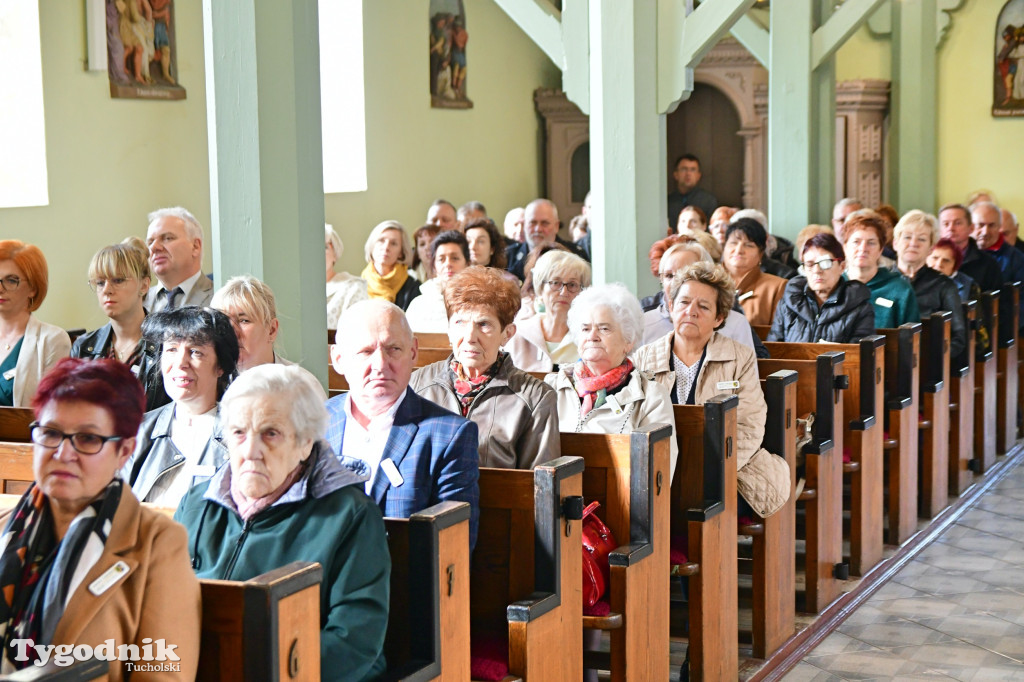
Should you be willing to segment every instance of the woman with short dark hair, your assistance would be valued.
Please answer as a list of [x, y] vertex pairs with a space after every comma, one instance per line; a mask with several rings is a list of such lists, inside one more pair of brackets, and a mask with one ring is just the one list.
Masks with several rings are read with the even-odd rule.
[[784, 278], [763, 272], [760, 267], [767, 247], [767, 232], [757, 221], [750, 218], [742, 218], [729, 225], [726, 231], [722, 262], [736, 284], [738, 301], [751, 325], [771, 325], [775, 310], [788, 282]]
[[429, 333], [444, 333], [447, 329], [447, 317], [444, 305], [443, 292], [449, 279], [469, 266], [470, 260], [469, 244], [465, 235], [457, 230], [450, 230], [441, 233], [431, 242], [429, 256], [435, 276], [419, 286], [420, 295], [411, 302], [406, 313], [410, 326], [414, 332]]

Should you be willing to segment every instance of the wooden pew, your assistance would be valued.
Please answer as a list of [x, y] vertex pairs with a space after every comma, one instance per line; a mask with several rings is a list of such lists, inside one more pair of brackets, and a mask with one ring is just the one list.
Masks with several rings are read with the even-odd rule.
[[796, 416], [802, 418], [809, 414], [815, 414], [810, 442], [804, 447], [806, 484], [799, 500], [804, 502], [805, 516], [805, 531], [803, 563], [805, 588], [802, 610], [817, 614], [837, 598], [841, 590], [840, 578], [845, 578], [846, 566], [842, 560], [842, 467], [843, 429], [838, 427], [844, 420], [844, 405], [841, 389], [848, 385], [848, 378], [843, 374], [844, 352], [827, 351], [808, 359], [758, 359], [759, 375], [764, 378], [784, 369], [798, 372]]
[[30, 425], [35, 419], [32, 408], [0, 407], [0, 441], [18, 442], [27, 443], [31, 442]]
[[[639, 680], [665, 682], [669, 677], [669, 611], [670, 589], [669, 556], [670, 532], [670, 426], [650, 426], [628, 434], [614, 435], [561, 433], [561, 454], [583, 457], [586, 465], [583, 481], [583, 494], [586, 501], [599, 500], [601, 517], [621, 545], [609, 556], [611, 583], [607, 596], [611, 612], [608, 617], [584, 617], [584, 627], [610, 631], [611, 653], [585, 652], [586, 665], [611, 670], [611, 679], [616, 682]], [[729, 633], [735, 643], [736, 631], [734, 626]], [[580, 677], [564, 676], [562, 680], [574, 680]]]
[[958, 496], [964, 492], [970, 484], [973, 476], [970, 465], [974, 455], [975, 395], [975, 358], [977, 318], [977, 302], [972, 300], [962, 303], [968, 331], [966, 349], [960, 357], [951, 359], [950, 420], [950, 432], [948, 462], [949, 469], [948, 480], [950, 495]]
[[979, 317], [988, 329], [990, 344], [988, 349], [979, 353], [976, 359], [975, 387], [974, 457], [971, 462], [971, 469], [977, 474], [984, 474], [994, 465], [997, 451], [997, 428], [998, 396], [997, 375], [999, 327], [999, 308], [998, 303], [999, 291], [983, 292], [979, 301]]
[[[786, 505], [772, 516], [763, 520], [763, 533], [753, 535], [753, 602], [752, 606], [753, 654], [755, 658], [766, 659], [795, 633], [795, 519], [796, 500], [791, 496]], [[786, 459], [791, 473], [791, 492], [796, 484], [796, 433], [798, 373], [789, 369], [771, 374], [761, 382], [767, 404], [766, 424], [763, 445], [765, 449]]]
[[322, 568], [318, 563], [294, 562], [246, 581], [201, 580], [202, 600], [202, 628], [198, 680], [228, 682], [235, 681], [256, 682], [278, 680], [319, 681], [321, 668], [320, 651], [320, 587]]
[[690, 678], [698, 680], [735, 679], [738, 673], [737, 556], [736, 533], [737, 513], [736, 459], [733, 455], [736, 441], [738, 397], [722, 395], [698, 406], [674, 405], [675, 431], [679, 453], [672, 483], [671, 525], [673, 537], [687, 537], [687, 561], [697, 565], [697, 572], [689, 577], [688, 622], [688, 653]]
[[947, 506], [949, 482], [950, 424], [951, 418], [950, 345], [952, 312], [936, 312], [923, 320], [921, 347], [921, 359], [919, 403], [922, 417], [920, 424], [922, 432], [919, 475], [919, 515], [924, 518], [933, 518]]
[[1003, 333], [997, 345], [997, 416], [996, 449], [999, 454], [1007, 454], [1017, 441], [1017, 414], [1019, 406], [1018, 377], [1018, 350], [1016, 339], [1019, 322], [1019, 312], [1020, 282], [1008, 282], [1003, 285], [1000, 294], [1000, 323]]
[[[837, 449], [836, 455], [841, 458], [845, 450], [850, 452], [850, 463], [840, 464], [850, 483], [849, 522], [850, 572], [861, 576], [881, 560], [883, 548], [883, 435], [882, 412], [885, 375], [884, 337], [872, 335], [855, 344], [804, 343], [769, 342], [765, 344], [773, 359], [811, 359], [826, 351], [844, 352], [843, 369], [848, 378], [844, 397], [844, 413], [851, 418], [842, 421], [844, 448]], [[775, 369], [786, 369], [784, 363]]]
[[470, 608], [474, 649], [483, 644], [507, 641], [508, 675], [530, 682], [577, 680], [582, 678], [582, 536], [581, 532], [583, 459], [565, 456], [538, 466], [534, 471], [480, 468], [480, 516], [478, 537], [471, 564]]
[[470, 508], [469, 503], [448, 501], [432, 506], [405, 519], [385, 518], [391, 562], [389, 621], [384, 651], [388, 667], [387, 680], [462, 682], [470, 678], [470, 641], [469, 530]]
[[451, 347], [450, 340], [447, 333], [437, 333], [417, 332], [413, 334], [420, 348], [424, 348], [447, 349], [450, 353]]
[[34, 480], [33, 460], [34, 446], [30, 443], [24, 443], [0, 441], [0, 493], [12, 495], [19, 495], [25, 492]]
[[921, 322], [903, 324], [897, 329], [878, 329], [885, 338], [885, 365], [886, 407], [889, 437], [884, 444], [888, 473], [886, 489], [888, 496], [887, 510], [888, 520], [886, 540], [889, 544], [900, 545], [916, 531], [918, 511], [919, 393], [920, 380]]
[[101, 679], [106, 680], [110, 665], [108, 661], [93, 659], [82, 661], [77, 661], [65, 666], [58, 666], [51, 660], [44, 666], [38, 666], [32, 665], [24, 669], [0, 676], [0, 682], [88, 682]]

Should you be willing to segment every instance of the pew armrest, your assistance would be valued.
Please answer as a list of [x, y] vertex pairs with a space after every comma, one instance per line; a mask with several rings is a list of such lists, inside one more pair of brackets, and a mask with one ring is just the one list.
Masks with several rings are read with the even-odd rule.
[[876, 419], [874, 415], [862, 415], [857, 419], [850, 420], [850, 428], [854, 431], [865, 431], [871, 428], [876, 423]]
[[635, 543], [621, 546], [609, 553], [609, 562], [610, 566], [628, 567], [636, 564], [653, 553], [653, 545], [649, 542]]
[[911, 397], [899, 397], [895, 398], [892, 398], [887, 401], [887, 409], [893, 411], [898, 411], [909, 408], [912, 404], [913, 400]]
[[920, 390], [924, 393], [932, 394], [941, 392], [945, 386], [945, 382], [941, 380], [935, 381], [923, 381], [922, 379]]

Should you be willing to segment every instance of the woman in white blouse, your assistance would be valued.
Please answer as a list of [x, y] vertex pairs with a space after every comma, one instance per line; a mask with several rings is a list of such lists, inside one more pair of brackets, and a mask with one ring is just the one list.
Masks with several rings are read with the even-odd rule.
[[335, 272], [335, 265], [344, 252], [344, 244], [337, 233], [330, 224], [325, 224], [326, 280], [327, 318], [327, 329], [335, 329], [341, 313], [352, 304], [359, 301], [368, 299], [366, 280], [346, 272]]

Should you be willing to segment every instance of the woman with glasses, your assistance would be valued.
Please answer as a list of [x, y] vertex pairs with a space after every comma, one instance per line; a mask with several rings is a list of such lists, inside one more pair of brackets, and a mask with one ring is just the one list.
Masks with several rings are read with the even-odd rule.
[[886, 241], [886, 224], [883, 218], [872, 210], [862, 210], [850, 214], [844, 223], [845, 249], [847, 264], [846, 277], [866, 284], [870, 291], [875, 313], [875, 327], [890, 329], [909, 322], [919, 322], [921, 318], [914, 289], [900, 271], [881, 266], [882, 249]]
[[845, 263], [843, 246], [833, 234], [821, 233], [808, 238], [801, 251], [801, 274], [789, 280], [782, 298], [779, 302], [767, 341], [852, 343], [875, 332], [874, 311], [871, 301], [871, 292], [862, 282], [842, 278]]
[[568, 317], [570, 306], [582, 290], [591, 284], [591, 272], [589, 264], [580, 257], [565, 251], [553, 250], [538, 258], [531, 274], [536, 294], [533, 304], [537, 314], [517, 321], [517, 331], [505, 347], [512, 358], [515, 367], [524, 371], [552, 372], [558, 364], [572, 363], [579, 359], [578, 351], [569, 330]]
[[146, 315], [143, 304], [151, 282], [147, 250], [143, 242], [136, 237], [131, 237], [118, 244], [105, 247], [93, 256], [88, 273], [90, 288], [95, 291], [100, 306], [110, 321], [102, 327], [79, 337], [72, 346], [71, 357], [90, 359], [111, 358], [126, 364], [140, 381], [145, 391], [147, 412], [171, 401], [164, 391], [155, 344], [142, 339], [142, 325]]
[[[132, 452], [143, 413], [145, 394], [126, 364], [113, 360], [63, 359], [40, 381], [32, 403], [36, 420], [30, 429], [34, 447], [34, 481], [12, 510], [0, 516], [4, 528], [0, 542], [0, 631], [4, 632], [1, 652], [3, 669], [32, 667], [38, 656], [31, 648], [21, 647], [27, 655], [21, 658], [16, 640], [30, 639], [38, 646], [99, 646], [109, 641], [141, 650], [153, 641], [174, 645], [175, 670], [160, 672], [160, 680], [194, 680], [197, 671], [201, 625], [200, 586], [190, 566], [185, 529], [161, 513], [143, 507], [118, 474]], [[106, 680], [155, 679], [154, 675], [133, 674], [123, 662], [111, 661]]]
[[31, 314], [40, 307], [48, 291], [48, 269], [44, 255], [38, 247], [15, 240], [1, 240], [0, 245], [0, 406], [24, 407], [28, 405], [42, 376], [62, 358], [68, 357], [71, 347], [70, 338], [63, 329], [40, 321]]
[[228, 316], [214, 309], [188, 306], [152, 314], [148, 317], [144, 326], [144, 336], [159, 347], [160, 367], [166, 392], [173, 402], [146, 414], [139, 431], [135, 450], [125, 469], [125, 478], [141, 501], [174, 508], [191, 487], [207, 480], [227, 461], [228, 455], [218, 420], [220, 398], [235, 376], [239, 353], [237, 338]]

